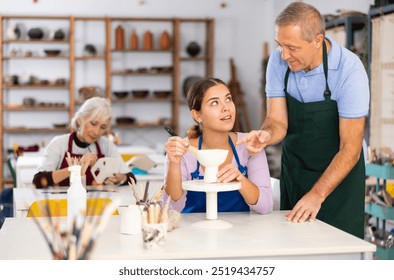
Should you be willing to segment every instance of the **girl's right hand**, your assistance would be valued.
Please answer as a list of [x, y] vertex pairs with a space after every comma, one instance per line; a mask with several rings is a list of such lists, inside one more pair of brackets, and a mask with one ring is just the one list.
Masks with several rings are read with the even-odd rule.
[[187, 141], [178, 136], [173, 136], [169, 138], [165, 144], [165, 149], [169, 162], [175, 163], [179, 163], [183, 155], [187, 152], [189, 144]]

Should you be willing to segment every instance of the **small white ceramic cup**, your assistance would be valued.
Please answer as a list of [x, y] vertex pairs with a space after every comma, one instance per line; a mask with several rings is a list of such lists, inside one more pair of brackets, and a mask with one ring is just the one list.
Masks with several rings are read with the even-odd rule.
[[140, 207], [136, 205], [130, 205], [126, 206], [120, 206], [119, 205], [118, 210], [120, 217], [120, 233], [123, 234], [140, 234], [141, 232], [141, 214]]

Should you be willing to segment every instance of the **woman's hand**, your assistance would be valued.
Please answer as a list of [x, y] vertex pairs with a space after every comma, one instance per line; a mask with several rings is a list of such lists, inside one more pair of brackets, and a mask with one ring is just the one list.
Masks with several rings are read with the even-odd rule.
[[89, 154], [85, 154], [81, 157], [80, 162], [83, 165], [93, 166], [96, 162], [98, 159], [97, 154], [93, 153], [87, 153]]
[[176, 136], [174, 136], [169, 138], [165, 144], [165, 149], [169, 162], [174, 163], [179, 163], [183, 155], [187, 152], [189, 144], [188, 142], [180, 137]]
[[119, 173], [115, 173], [113, 177], [109, 177], [104, 180], [104, 184], [118, 184], [118, 185], [122, 184], [126, 182], [128, 178], [127, 175]]
[[89, 153], [84, 155], [83, 155], [80, 160], [81, 168], [81, 174], [82, 176], [86, 174], [86, 171], [89, 166], [91, 166], [91, 167], [95, 164], [98, 159], [97, 154], [93, 153]]
[[238, 181], [242, 182], [245, 177], [241, 173], [238, 168], [234, 166], [231, 164], [227, 164], [218, 171], [217, 176], [217, 182], [222, 183], [227, 183], [235, 180]]

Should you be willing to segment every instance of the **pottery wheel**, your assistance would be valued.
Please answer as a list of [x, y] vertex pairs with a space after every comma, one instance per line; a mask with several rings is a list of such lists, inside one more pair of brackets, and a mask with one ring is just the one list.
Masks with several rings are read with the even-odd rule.
[[205, 183], [204, 180], [193, 180], [189, 181], [182, 182], [183, 190], [188, 190], [202, 192], [220, 192], [231, 191], [240, 189], [241, 185], [241, 183], [240, 182], [218, 183]]
[[219, 183], [206, 183], [202, 180], [192, 180], [181, 183], [183, 184], [183, 189], [193, 191], [206, 192], [206, 209], [207, 207], [206, 215], [207, 219], [205, 220], [194, 223], [193, 226], [206, 229], [228, 229], [232, 227], [232, 224], [222, 220], [217, 220], [217, 192], [231, 191], [240, 189], [241, 185], [241, 182]]

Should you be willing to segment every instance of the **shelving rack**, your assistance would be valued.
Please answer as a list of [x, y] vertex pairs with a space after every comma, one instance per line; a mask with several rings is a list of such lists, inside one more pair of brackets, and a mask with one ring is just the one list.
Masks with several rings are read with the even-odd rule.
[[[22, 113], [31, 111], [47, 114], [58, 112], [67, 112], [69, 118], [64, 122], [69, 122], [80, 103], [76, 95], [78, 84], [76, 79], [78, 64], [83, 63], [87, 64], [93, 61], [103, 61], [103, 70], [105, 74], [104, 91], [104, 96], [110, 99], [113, 104], [120, 107], [130, 104], [135, 104], [148, 107], [152, 104], [170, 105], [170, 123], [165, 123], [179, 133], [179, 107], [181, 103], [181, 73], [183, 65], [190, 64], [204, 64], [204, 77], [212, 76], [214, 61], [214, 20], [210, 18], [149, 18], [64, 16], [34, 16], [12, 15], [0, 15], [0, 75], [3, 81], [0, 85], [0, 121], [2, 125], [0, 131], [0, 144], [2, 148], [0, 152], [0, 190], [3, 185], [6, 149], [4, 135], [12, 135], [16, 134], [29, 135], [36, 133], [51, 134], [55, 135], [68, 132], [68, 128], [48, 127], [18, 127], [4, 122], [4, 112]], [[158, 23], [167, 23], [171, 25], [172, 48], [168, 50], [127, 50], [121, 51], [113, 49], [114, 29], [114, 22], [130, 22], [152, 26]], [[64, 85], [39, 86], [35, 85], [22, 86], [18, 85], [5, 85], [4, 80], [5, 76], [10, 74], [7, 63], [18, 60], [49, 61], [67, 61], [68, 82]], [[171, 80], [171, 87], [172, 95], [167, 98], [156, 98], [152, 97], [141, 99], [131, 97], [124, 99], [118, 99], [113, 96], [113, 80], [114, 76], [135, 77], [146, 77], [150, 82], [157, 77], [164, 77], [168, 76]], [[24, 38], [13, 40], [7, 39], [5, 32], [10, 22], [22, 21], [33, 21], [40, 20], [51, 26], [51, 22], [61, 20], [67, 23], [68, 33], [65, 40], [60, 41], [48, 39], [32, 40]], [[169, 64], [173, 71], [167, 73], [146, 73], [120, 74], [114, 73], [112, 61], [114, 54], [119, 52], [124, 55], [137, 56], [150, 56], [156, 53], [168, 53], [172, 57]], [[66, 105], [58, 106], [29, 106], [9, 104], [4, 97], [8, 92], [19, 90], [40, 90], [43, 94], [51, 90], [68, 90]], [[81, 42], [76, 41], [76, 33], [79, 22], [103, 22], [103, 28], [99, 30], [104, 37], [104, 51], [96, 56], [86, 56], [77, 52], [76, 45]], [[22, 44], [27, 46], [53, 44], [67, 44], [67, 53], [56, 56], [10, 56], [9, 53], [4, 53], [4, 47], [13, 44]], [[186, 24], [205, 25], [205, 33], [202, 38], [195, 38], [204, 42], [203, 48], [204, 52], [196, 57], [189, 57], [182, 53], [183, 46], [181, 27]], [[139, 122], [132, 124], [115, 124], [112, 129], [122, 131], [135, 128], [158, 128], [164, 125], [156, 122]]]
[[345, 47], [349, 49], [355, 44], [354, 32], [363, 28], [367, 25], [367, 17], [357, 16], [349, 16], [347, 17], [343, 17], [332, 20], [326, 23], [326, 30], [329, 29], [339, 26], [344, 26], [346, 41]]
[[[386, 206], [371, 202], [366, 203], [365, 211], [366, 213], [376, 218], [376, 230], [382, 234], [386, 232], [386, 220], [394, 220], [394, 207]], [[382, 189], [386, 189], [386, 181], [389, 179], [394, 179], [394, 167], [389, 163], [382, 165], [368, 163], [366, 166], [366, 175], [376, 177], [376, 184], [375, 191], [377, 192]], [[388, 247], [381, 246], [381, 244], [376, 244], [377, 246], [376, 256], [380, 259], [394, 259], [394, 247], [386, 248]]]

